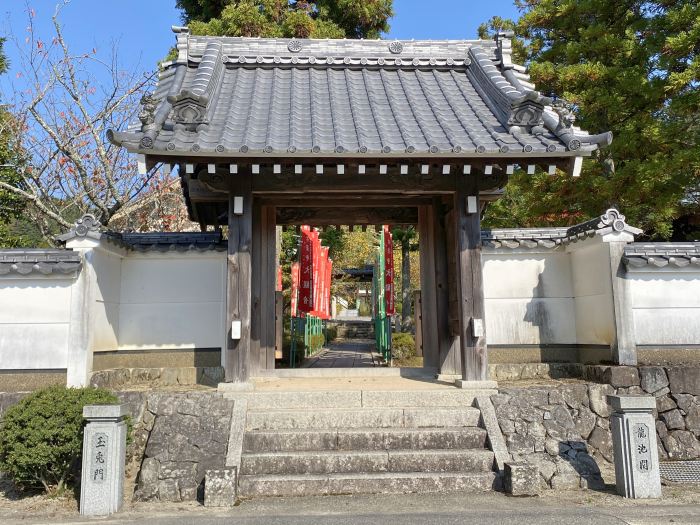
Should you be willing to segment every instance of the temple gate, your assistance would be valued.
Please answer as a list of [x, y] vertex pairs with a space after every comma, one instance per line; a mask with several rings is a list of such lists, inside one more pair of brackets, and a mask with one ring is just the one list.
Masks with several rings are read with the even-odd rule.
[[275, 369], [275, 225], [326, 224], [393, 225], [417, 224], [420, 236], [422, 335], [425, 366], [469, 382], [487, 379], [487, 336], [484, 322], [480, 214], [487, 202], [498, 197], [509, 176], [519, 169], [533, 175], [537, 169], [553, 174], [559, 168], [577, 177], [583, 158], [611, 140], [610, 133], [592, 136], [575, 127], [567, 107], [535, 91], [523, 67], [511, 63], [509, 34], [499, 34], [494, 41], [403, 41], [260, 39], [192, 36], [186, 28], [176, 28], [178, 59], [163, 65], [155, 94], [145, 98], [139, 123], [126, 132], [109, 132], [109, 140], [137, 154], [143, 172], [161, 163], [178, 166], [189, 214], [203, 229], [228, 227], [228, 342], [222, 358], [227, 381], [244, 382], [261, 371]]

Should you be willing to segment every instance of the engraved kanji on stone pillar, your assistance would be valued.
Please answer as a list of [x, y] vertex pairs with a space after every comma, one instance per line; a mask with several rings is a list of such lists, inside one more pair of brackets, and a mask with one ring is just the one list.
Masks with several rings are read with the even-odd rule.
[[609, 395], [607, 399], [613, 410], [610, 420], [613, 437], [614, 457], [617, 490], [620, 495], [629, 498], [661, 498], [660, 475], [654, 418], [652, 413], [656, 406], [655, 398], [651, 396], [617, 396]]
[[88, 421], [84, 431], [81, 485], [80, 514], [92, 516], [106, 516], [118, 511], [122, 507], [124, 479], [127, 425], [125, 421], [126, 415], [126, 405], [88, 405], [83, 408], [83, 417]]

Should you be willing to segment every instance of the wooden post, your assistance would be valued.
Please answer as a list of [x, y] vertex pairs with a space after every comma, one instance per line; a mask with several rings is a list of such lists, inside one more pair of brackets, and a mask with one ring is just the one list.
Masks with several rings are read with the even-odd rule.
[[461, 357], [459, 339], [457, 331], [453, 334], [450, 325], [450, 310], [449, 305], [450, 295], [450, 284], [454, 286], [457, 282], [450, 283], [449, 273], [450, 256], [454, 257], [454, 252], [448, 243], [448, 231], [453, 231], [454, 225], [450, 223], [449, 228], [445, 223], [453, 219], [454, 213], [445, 214], [446, 207], [443, 203], [441, 197], [435, 197], [433, 201], [434, 217], [432, 233], [435, 256], [435, 276], [437, 323], [437, 337], [439, 352], [439, 372], [441, 376], [461, 376]]
[[414, 317], [415, 335], [416, 355], [420, 357], [423, 356], [422, 326], [422, 317], [421, 294], [420, 290], [413, 291]]
[[419, 233], [420, 268], [422, 315], [422, 334], [424, 367], [437, 369], [439, 365], [439, 347], [437, 325], [438, 325], [436, 300], [435, 266], [433, 230], [434, 213], [431, 205], [419, 206], [418, 228]]
[[462, 377], [462, 381], [482, 381], [487, 379], [488, 367], [484, 314], [484, 299], [481, 254], [480, 210], [478, 195], [474, 178], [458, 177], [458, 188], [454, 195], [455, 226], [454, 239], [457, 264], [457, 289], [459, 300], [458, 304]]
[[[251, 253], [252, 231], [252, 187], [250, 174], [238, 174], [230, 179], [228, 223], [229, 227], [228, 239], [227, 322], [228, 333], [225, 363], [225, 378], [227, 382], [246, 383], [250, 378], [251, 312]], [[242, 198], [242, 214], [235, 214], [239, 205]]]

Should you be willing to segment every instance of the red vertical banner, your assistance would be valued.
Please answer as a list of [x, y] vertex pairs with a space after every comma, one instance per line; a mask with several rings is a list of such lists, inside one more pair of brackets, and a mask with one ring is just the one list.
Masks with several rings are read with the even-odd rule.
[[320, 246], [320, 252], [318, 273], [319, 277], [319, 299], [317, 305], [317, 309], [321, 315], [322, 318], [327, 318], [325, 304], [326, 300], [327, 278], [328, 253], [329, 249], [326, 247]]
[[293, 262], [291, 269], [292, 282], [291, 299], [291, 313], [292, 317], [297, 317], [298, 313], [298, 305], [299, 283], [299, 274], [300, 266], [299, 262]]
[[302, 226], [301, 231], [299, 265], [299, 289], [298, 310], [301, 312], [309, 312], [313, 310], [314, 288], [314, 246], [313, 233], [308, 226]]
[[326, 318], [331, 318], [331, 295], [332, 273], [333, 261], [329, 258], [326, 265], [326, 278], [325, 282], [326, 286], [326, 289], [324, 293]]
[[395, 312], [394, 287], [394, 269], [393, 246], [393, 238], [388, 225], [383, 226], [385, 258], [385, 290], [386, 312], [387, 315], [393, 315]]

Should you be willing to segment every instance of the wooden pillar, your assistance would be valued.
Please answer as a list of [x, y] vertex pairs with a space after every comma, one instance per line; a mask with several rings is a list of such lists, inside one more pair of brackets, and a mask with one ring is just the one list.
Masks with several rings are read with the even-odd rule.
[[[450, 324], [451, 319], [449, 303], [451, 294], [450, 293], [449, 265], [454, 263], [454, 250], [448, 250], [448, 231], [454, 231], [454, 225], [450, 224], [448, 229], [446, 222], [452, 220], [454, 213], [446, 214], [447, 208], [442, 201], [442, 197], [434, 197], [433, 202], [434, 218], [432, 226], [435, 266], [436, 309], [437, 313], [437, 337], [439, 352], [439, 371], [441, 376], [461, 376], [461, 357], [458, 331], [452, 331]], [[456, 279], [452, 278], [452, 284], [456, 285]]]
[[415, 334], [416, 356], [423, 357], [422, 323], [422, 315], [421, 290], [414, 290], [413, 293], [414, 317]]
[[478, 193], [474, 178], [459, 177], [457, 190], [454, 195], [455, 229], [454, 238], [457, 267], [457, 283], [459, 324], [462, 377], [462, 381], [479, 381], [486, 380], [488, 375], [488, 365], [484, 313], [485, 315], [481, 251], [480, 212]]
[[435, 269], [435, 254], [433, 232], [434, 211], [432, 205], [421, 205], [418, 209], [418, 220], [420, 263], [421, 297], [421, 330], [423, 349], [424, 367], [438, 369], [439, 363], [438, 318], [437, 320]]
[[[225, 378], [227, 382], [246, 383], [250, 376], [251, 314], [251, 273], [252, 207], [251, 174], [240, 174], [231, 178], [229, 198], [228, 232], [227, 289], [227, 344], [225, 360]], [[242, 209], [237, 209], [242, 205]]]

